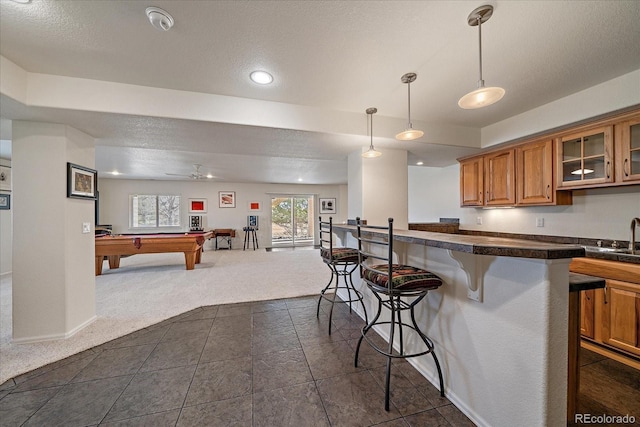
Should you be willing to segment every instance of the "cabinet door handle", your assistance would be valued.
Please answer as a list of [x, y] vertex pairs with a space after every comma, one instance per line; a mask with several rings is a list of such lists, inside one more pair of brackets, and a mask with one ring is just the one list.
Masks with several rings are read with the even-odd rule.
[[607, 301], [607, 286], [605, 281], [605, 285], [603, 289], [604, 291], [603, 295], [604, 297], [604, 304], [605, 304], [609, 303]]
[[627, 178], [629, 176], [629, 172], [631, 171], [628, 170], [629, 160], [630, 159], [626, 158], [624, 160], [623, 172], [624, 170], [624, 174]]
[[549, 199], [550, 199], [550, 194], [549, 189], [550, 191], [550, 185], [547, 185], [546, 192], [546, 198]]
[[610, 177], [610, 161], [607, 161], [607, 169], [606, 167], [607, 173], [607, 179], [611, 178]]

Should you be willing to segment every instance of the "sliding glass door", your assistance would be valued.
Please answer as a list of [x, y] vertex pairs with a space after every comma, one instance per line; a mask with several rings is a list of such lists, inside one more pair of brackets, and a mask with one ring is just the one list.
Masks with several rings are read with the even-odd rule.
[[272, 220], [271, 224], [272, 246], [304, 246], [313, 245], [314, 241], [314, 197], [310, 195], [293, 196], [272, 197], [271, 204], [271, 216]]

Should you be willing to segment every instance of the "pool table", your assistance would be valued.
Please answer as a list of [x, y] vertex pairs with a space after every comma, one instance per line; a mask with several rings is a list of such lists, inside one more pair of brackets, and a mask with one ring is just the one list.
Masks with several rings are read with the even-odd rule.
[[148, 253], [184, 252], [186, 269], [191, 270], [200, 262], [202, 250], [205, 241], [213, 237], [213, 232], [167, 233], [154, 234], [108, 235], [95, 236], [95, 275], [101, 275], [104, 257], [108, 258], [110, 270], [119, 268], [120, 256]]

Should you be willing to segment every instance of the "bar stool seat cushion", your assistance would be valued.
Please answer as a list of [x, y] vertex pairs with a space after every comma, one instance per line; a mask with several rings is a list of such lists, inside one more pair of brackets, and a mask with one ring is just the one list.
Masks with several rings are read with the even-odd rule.
[[[398, 290], [435, 289], [442, 285], [442, 280], [436, 275], [426, 270], [411, 266], [406, 265], [392, 264], [392, 285], [393, 289]], [[381, 287], [388, 288], [388, 264], [382, 264], [367, 266], [363, 274], [363, 278]]]
[[325, 262], [347, 262], [358, 263], [358, 249], [349, 248], [345, 247], [346, 248], [333, 248], [332, 254], [329, 248], [321, 248], [321, 256]]

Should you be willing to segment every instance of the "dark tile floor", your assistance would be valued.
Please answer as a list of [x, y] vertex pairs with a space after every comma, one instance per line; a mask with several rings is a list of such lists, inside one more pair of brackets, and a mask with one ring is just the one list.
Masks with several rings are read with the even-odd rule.
[[[582, 348], [581, 352], [580, 387], [577, 409], [577, 414], [590, 414], [596, 416], [602, 415], [619, 416], [632, 415], [635, 419], [634, 425], [640, 425], [640, 371], [591, 351]], [[586, 425], [583, 423], [576, 423], [570, 425]], [[600, 425], [615, 425], [613, 424], [596, 424]]]
[[405, 360], [394, 364], [392, 383], [392, 405], [389, 412], [384, 411], [384, 366], [386, 359], [366, 345], [362, 345], [359, 368], [353, 366], [354, 349], [363, 323], [356, 314], [350, 315], [346, 306], [339, 303], [334, 311], [332, 335], [328, 336], [328, 304], [322, 307], [320, 319], [316, 318], [317, 296], [293, 299], [205, 307], [197, 309], [17, 377], [0, 386], [0, 426], [96, 426], [296, 426], [474, 426], [470, 421]]

